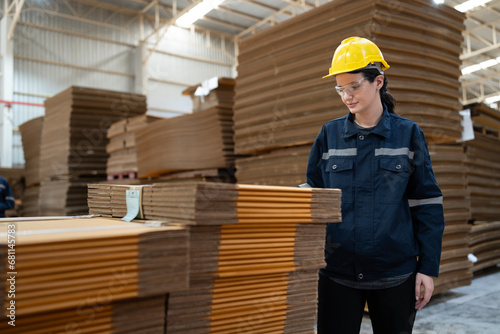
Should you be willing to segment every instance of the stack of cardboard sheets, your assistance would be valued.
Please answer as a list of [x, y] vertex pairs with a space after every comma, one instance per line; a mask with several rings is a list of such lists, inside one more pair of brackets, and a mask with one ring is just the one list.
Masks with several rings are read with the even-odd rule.
[[471, 215], [473, 220], [488, 221], [498, 221], [500, 214], [500, 112], [489, 107], [483, 104], [476, 104], [465, 107], [471, 111], [471, 115], [474, 131], [474, 139], [463, 143], [467, 158], [467, 180], [469, 189], [471, 193]]
[[[85, 214], [88, 210], [86, 206], [86, 183], [91, 182], [96, 182], [106, 178], [106, 165], [108, 157], [105, 146], [109, 143], [106, 135], [108, 127], [114, 122], [128, 117], [144, 114], [147, 109], [145, 96], [137, 94], [77, 87], [73, 86], [45, 101], [46, 112], [42, 131], [40, 161], [41, 193], [41, 215], [52, 215]], [[57, 196], [57, 201], [52, 200]]]
[[[234, 114], [235, 154], [255, 154], [286, 147], [312, 144], [322, 125], [328, 121], [347, 114], [348, 110], [334, 90], [335, 79], [321, 79], [328, 72], [335, 49], [343, 39], [353, 36], [360, 36], [368, 38], [377, 44], [391, 67], [386, 73], [389, 83], [389, 91], [397, 100], [396, 112], [417, 122], [425, 133], [430, 144], [452, 142], [461, 137], [459, 92], [460, 60], [464, 15], [445, 5], [435, 5], [431, 0], [413, 1], [370, 0], [356, 1], [341, 0], [331, 2], [240, 41], [238, 61], [238, 76], [236, 80]], [[253, 169], [248, 160], [236, 166], [244, 166], [244, 170], [238, 172], [239, 180], [252, 179]], [[260, 160], [254, 160], [258, 168]]]
[[126, 195], [126, 190], [138, 190], [142, 191], [142, 188], [148, 185], [125, 185], [103, 184], [88, 184], [88, 198], [89, 214], [93, 215], [97, 215], [105, 217], [123, 217], [127, 214]]
[[476, 104], [465, 107], [471, 110], [475, 139], [462, 143], [467, 157], [467, 185], [471, 195], [471, 218], [473, 225], [470, 234], [469, 245], [473, 254], [479, 259], [473, 266], [472, 271], [477, 271], [489, 267], [493, 267], [500, 262], [500, 242], [499, 231], [500, 203], [500, 112], [483, 104]]
[[32, 333], [42, 334], [65, 333], [84, 333], [88, 334], [119, 333], [133, 333], [156, 334], [164, 332], [165, 322], [165, 306], [168, 295], [129, 299], [110, 302], [106, 299], [108, 294], [103, 294], [102, 299], [98, 304], [83, 304], [79, 307], [40, 313], [32, 315], [18, 316], [14, 327], [8, 324], [9, 319], [2, 319], [0, 326], [0, 332], [21, 334]]
[[203, 182], [188, 180], [183, 180], [157, 184], [138, 186], [126, 185], [88, 184], [88, 202], [91, 214], [112, 217], [123, 217], [126, 212], [126, 191], [136, 189], [140, 190], [142, 194], [141, 203], [145, 219], [194, 225], [222, 225], [252, 223], [260, 223], [263, 219], [268, 223], [300, 223], [304, 222], [323, 223], [340, 221], [340, 190], [334, 189], [307, 188], [235, 184], [215, 182]]
[[167, 333], [205, 332], [222, 333], [236, 333], [242, 331], [257, 333], [282, 333], [309, 332], [314, 328], [316, 309], [317, 270], [323, 266], [325, 228], [324, 224], [297, 223], [268, 223], [262, 222], [218, 226], [191, 226], [191, 243], [198, 246], [191, 248], [190, 279], [190, 290], [183, 292], [174, 292], [170, 296], [167, 318]]
[[234, 163], [233, 144], [233, 133], [232, 110], [214, 107], [192, 114], [184, 115], [172, 118], [159, 120], [142, 129], [137, 130], [135, 138], [136, 143], [138, 177], [142, 178], [158, 176], [176, 171], [180, 171], [230, 167]]
[[[335, 189], [304, 189], [296, 187], [285, 187], [179, 181], [167, 184], [156, 184], [142, 189], [142, 199], [143, 211], [146, 218], [168, 222], [180, 222], [190, 227], [190, 290], [170, 293], [166, 327], [168, 333], [236, 333], [240, 331], [250, 331], [254, 333], [298, 333], [310, 331], [315, 327], [317, 270], [324, 265], [325, 222], [340, 222], [340, 191]], [[94, 187], [103, 199], [106, 191], [113, 192], [102, 185]], [[89, 202], [90, 209], [98, 213], [100, 209]]]
[[487, 268], [497, 266], [500, 262], [500, 221], [475, 221], [469, 234], [469, 245], [473, 254], [477, 259], [472, 268], [473, 273], [474, 272]]
[[183, 173], [204, 174], [219, 170], [229, 172], [234, 176], [232, 169], [234, 164], [233, 123], [234, 88], [236, 80], [229, 78], [215, 77], [200, 84], [189, 87], [182, 94], [191, 96], [193, 103], [193, 114], [186, 115], [165, 119], [136, 132], [136, 142], [138, 175], [140, 178], [153, 177], [193, 178], [194, 174], [190, 176]]
[[307, 164], [310, 151], [312, 145], [302, 145], [300, 146], [295, 146], [279, 149], [249, 157], [236, 159], [236, 168], [235, 176], [239, 183], [266, 185], [295, 186], [306, 182], [306, 178]]
[[222, 108], [233, 109], [234, 101], [234, 92], [235, 80], [231, 78], [221, 77], [216, 77], [211, 80], [207, 80], [207, 82], [189, 87], [183, 91], [183, 95], [188, 95], [191, 97], [193, 104], [193, 112], [197, 112], [211, 108], [216, 106]]
[[135, 137], [134, 131], [142, 128], [159, 119], [156, 117], [145, 115], [142, 115], [124, 119], [114, 123], [110, 126], [107, 132], [107, 138], [110, 140], [106, 147], [106, 150], [109, 155], [109, 158], [107, 162], [107, 169], [108, 180], [113, 179], [115, 175], [121, 176], [137, 172], [137, 163]]
[[40, 185], [40, 144], [44, 117], [39, 117], [23, 123], [18, 127], [22, 137], [23, 149], [25, 161], [25, 185], [27, 186]]
[[200, 225], [218, 225], [252, 223], [259, 223], [263, 220], [268, 223], [295, 223], [308, 222], [321, 223], [340, 221], [340, 191], [329, 189], [306, 189], [294, 187], [265, 186], [208, 182], [206, 183], [197, 182], [190, 184], [181, 184], [171, 183], [157, 184], [143, 189], [143, 203], [144, 213], [146, 218]]
[[455, 145], [434, 145], [429, 147], [429, 151], [431, 155], [431, 161], [437, 182], [443, 194], [443, 200], [445, 223], [445, 228], [443, 238], [443, 243], [439, 276], [435, 281], [435, 294], [457, 287], [471, 284], [472, 274], [471, 268], [472, 264], [468, 259], [468, 254], [471, 253], [468, 242], [468, 234], [471, 227], [468, 223], [470, 216], [470, 193], [467, 188], [466, 171], [465, 163], [466, 157], [460, 144]]
[[[15, 298], [8, 294], [11, 282], [4, 280], [0, 283], [0, 304], [9, 305], [14, 298], [18, 321], [15, 328], [8, 329], [18, 333], [35, 333], [34, 328], [44, 333], [61, 332], [69, 323], [74, 330], [94, 329], [88, 333], [117, 333], [127, 329], [146, 334], [148, 328], [164, 328], [165, 294], [177, 290], [185, 290], [188, 286], [188, 269], [189, 236], [186, 228], [179, 226], [150, 226], [106, 218], [82, 218], [78, 219], [41, 220], [5, 222], [0, 225], [1, 240], [0, 249], [2, 260], [0, 264], [2, 272], [11, 272], [15, 279]], [[8, 262], [9, 247], [7, 232], [15, 228], [15, 264]], [[4, 309], [1, 318], [8, 316], [9, 311]], [[0, 326], [7, 327], [7, 319], [3, 319]]]
[[19, 127], [20, 134], [21, 132], [25, 162], [25, 188], [22, 199], [23, 205], [22, 215], [26, 217], [35, 216], [39, 216], [39, 206], [40, 176], [40, 157], [41, 139], [44, 117], [39, 117], [23, 123]]
[[467, 157], [467, 181], [468, 187], [471, 193], [471, 218], [474, 220], [489, 221], [487, 220], [496, 221], [500, 216], [500, 137], [496, 137], [488, 135], [475, 131], [475, 139], [464, 143], [465, 152]]

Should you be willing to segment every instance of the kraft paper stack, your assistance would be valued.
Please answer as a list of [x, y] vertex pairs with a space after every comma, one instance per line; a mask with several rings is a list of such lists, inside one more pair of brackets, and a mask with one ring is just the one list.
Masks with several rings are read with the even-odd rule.
[[40, 176], [40, 159], [41, 139], [44, 117], [39, 117], [23, 123], [18, 127], [22, 137], [23, 149], [25, 161], [25, 188], [22, 199], [23, 205], [22, 215], [26, 217], [35, 216], [39, 216], [39, 206]]
[[301, 223], [306, 222], [319, 223], [336, 222], [341, 220], [340, 209], [340, 189], [329, 189], [250, 185], [213, 182], [196, 182], [185, 180], [141, 186], [94, 184], [88, 184], [88, 203], [91, 214], [112, 217], [123, 217], [126, 209], [126, 190], [140, 189], [142, 193], [141, 201], [145, 219], [193, 225], [222, 225], [256, 223], [262, 222], [283, 224], [288, 223]]
[[471, 224], [468, 224], [470, 217], [470, 192], [467, 187], [466, 170], [466, 156], [463, 151], [461, 143], [454, 145], [434, 145], [429, 147], [433, 168], [437, 182], [443, 194], [443, 200], [445, 223], [445, 228], [443, 238], [443, 243], [439, 276], [435, 281], [434, 295], [453, 288], [470, 284], [472, 278], [471, 263], [468, 258], [468, 254], [471, 252], [468, 241], [468, 234], [471, 228]]
[[170, 295], [167, 319], [167, 333], [203, 332], [222, 333], [236, 333], [240, 331], [249, 331], [255, 333], [276, 333], [305, 332], [314, 328], [316, 308], [317, 270], [323, 266], [325, 228], [324, 224], [292, 224], [265, 223], [261, 224], [241, 224], [217, 226], [191, 226], [191, 243], [198, 246], [191, 249], [190, 289], [185, 292], [175, 292]]
[[183, 95], [190, 95], [193, 102], [193, 114], [184, 115], [159, 121], [143, 129], [136, 131], [136, 143], [138, 175], [141, 179], [147, 177], [162, 178], [193, 178], [193, 176], [208, 175], [215, 176], [220, 172], [229, 176], [233, 177], [234, 173], [233, 114], [235, 80], [230, 78], [214, 77], [200, 84], [192, 86], [183, 91]]
[[[0, 224], [1, 243], [0, 248], [2, 260], [0, 266], [3, 273], [15, 271], [15, 299], [17, 322], [16, 329], [23, 333], [32, 333], [30, 325], [51, 334], [62, 329], [61, 322], [78, 324], [78, 326], [96, 326], [89, 319], [93, 316], [89, 312], [98, 313], [104, 327], [103, 332], [115, 333], [117, 328], [132, 325], [147, 328], [151, 325], [150, 321], [160, 321], [161, 317], [152, 317], [146, 308], [141, 311], [137, 309], [141, 304], [150, 303], [143, 298], [164, 296], [157, 302], [152, 302], [152, 309], [165, 307], [164, 298], [167, 293], [188, 288], [188, 268], [189, 236], [186, 228], [179, 226], [148, 226], [144, 224], [128, 223], [116, 219], [102, 218], [73, 218], [75, 219], [9, 221]], [[8, 251], [7, 232], [13, 225], [16, 232], [16, 252], [15, 267], [11, 268], [7, 257]], [[13, 298], [8, 296], [7, 281], [3, 278], [1, 284], [0, 304], [7, 305]], [[130, 316], [136, 319], [141, 312], [146, 323], [127, 324], [126, 318]], [[142, 300], [129, 301], [128, 305], [118, 302], [138, 298]], [[4, 308], [2, 320], [9, 312]], [[4, 319], [1, 326], [8, 321]]]
[[109, 140], [106, 150], [109, 155], [106, 172], [109, 180], [115, 179], [115, 176], [128, 177], [129, 172], [135, 174], [137, 171], [137, 162], [135, 138], [135, 131], [144, 127], [159, 119], [156, 117], [145, 115], [141, 115], [114, 122], [109, 128], [107, 132], [107, 137]]
[[471, 111], [475, 139], [463, 143], [465, 153], [467, 157], [467, 185], [471, 195], [471, 218], [473, 224], [469, 237], [469, 246], [477, 260], [472, 269], [473, 273], [489, 267], [495, 267], [500, 261], [500, 243], [499, 228], [500, 206], [500, 112], [483, 104], [477, 104], [465, 107]]
[[25, 161], [25, 182], [26, 186], [40, 185], [40, 144], [44, 117], [38, 117], [24, 123], [18, 127], [22, 137], [23, 149]]
[[473, 254], [477, 259], [472, 268], [473, 273], [474, 272], [487, 268], [497, 266], [500, 262], [500, 221], [475, 221], [469, 234], [469, 245]]
[[[254, 333], [277, 333], [306, 332], [314, 327], [316, 308], [316, 293], [317, 271], [323, 265], [325, 229], [324, 221], [337, 222], [340, 218], [340, 190], [303, 189], [292, 187], [274, 187], [207, 183], [194, 186], [184, 186], [182, 191], [166, 185], [156, 185], [147, 190], [152, 192], [153, 210], [158, 209], [162, 217], [169, 219], [181, 219], [189, 224], [197, 224], [190, 228], [192, 245], [198, 245], [191, 248], [190, 291], [173, 293], [170, 296], [167, 323], [167, 333], [207, 332], [220, 333], [236, 333], [240, 331], [250, 331]], [[165, 200], [169, 191], [179, 195], [177, 200]], [[174, 202], [169, 214], [164, 213], [168, 202]], [[183, 200], [181, 194], [190, 192], [191, 201]], [[147, 216], [149, 209], [146, 205], [145, 210]]]
[[[121, 119], [144, 114], [147, 110], [145, 95], [87, 88], [73, 86], [46, 100], [45, 105], [46, 112], [42, 131], [40, 161], [41, 167], [40, 173], [41, 181], [41, 215], [70, 215], [85, 214], [88, 210], [86, 203], [86, 183], [95, 183], [106, 179], [106, 165], [108, 157], [105, 146], [109, 143], [106, 135], [108, 127], [113, 123]], [[57, 196], [57, 201], [52, 200]]]
[[152, 334], [163, 333], [165, 325], [165, 307], [168, 295], [123, 300], [123, 301], [110, 302], [106, 299], [107, 295], [103, 295], [102, 301], [96, 305], [81, 304], [81, 307], [17, 317], [15, 328], [7, 323], [8, 319], [2, 319], [0, 326], [0, 332], [24, 334], [29, 333], [45, 334], [62, 333], [90, 333], [94, 334], [111, 333], [137, 333]]
[[126, 190], [140, 190], [144, 187], [148, 187], [148, 185], [126, 185], [104, 184], [88, 184], [88, 198], [89, 214], [93, 215], [97, 215], [105, 217], [123, 217], [127, 214], [126, 197]]
[[475, 220], [491, 221], [497, 220], [500, 216], [500, 138], [482, 134], [482, 133], [475, 131], [475, 139], [464, 143], [465, 150], [467, 158], [467, 181], [468, 187], [471, 192], [471, 218]]
[[249, 157], [236, 159], [236, 168], [235, 177], [241, 183], [265, 185], [296, 186], [306, 182], [306, 178], [307, 164], [310, 151], [312, 145], [303, 145], [299, 146], [295, 146], [279, 149]]
[[306, 189], [294, 187], [262, 186], [238, 184], [230, 184], [210, 182], [204, 183], [176, 184], [174, 183], [157, 184], [144, 189], [143, 205], [146, 218], [185, 223], [191, 225], [218, 225], [252, 223], [298, 223], [305, 222], [324, 223], [334, 221], [340, 221], [340, 211], [339, 190], [325, 189]]
[[233, 135], [232, 110], [216, 107], [194, 113], [171, 118], [159, 120], [142, 129], [136, 131], [136, 145], [138, 174], [140, 178], [161, 176], [161, 175], [178, 171], [195, 170], [217, 168], [227, 168], [232, 166], [234, 161], [233, 146]]
[[463, 143], [464, 148], [467, 158], [467, 179], [468, 187], [471, 193], [471, 217], [473, 220], [488, 221], [498, 221], [500, 214], [500, 112], [489, 107], [483, 104], [478, 104], [465, 107], [471, 110], [471, 115], [474, 131], [474, 139]]
[[[172, 292], [169, 297], [166, 333], [236, 333], [240, 331], [250, 331], [254, 333], [302, 333], [314, 329], [316, 309], [317, 270], [324, 265], [325, 222], [340, 222], [340, 191], [335, 189], [305, 189], [294, 187], [261, 186], [237, 184], [180, 182], [155, 185], [142, 188], [142, 201], [145, 218], [170, 222], [179, 222], [189, 226], [190, 236], [190, 289], [185, 291]], [[106, 190], [111, 193], [111, 188], [105, 189], [103, 184], [97, 191], [97, 185], [91, 193], [105, 197]], [[90, 204], [90, 208], [98, 214], [101, 209]]]

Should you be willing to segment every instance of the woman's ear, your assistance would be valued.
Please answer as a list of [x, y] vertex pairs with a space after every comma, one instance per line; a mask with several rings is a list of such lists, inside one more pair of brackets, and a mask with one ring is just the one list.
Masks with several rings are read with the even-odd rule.
[[376, 84], [377, 89], [381, 89], [382, 88], [384, 83], [384, 78], [386, 78], [382, 75], [378, 75], [376, 78]]

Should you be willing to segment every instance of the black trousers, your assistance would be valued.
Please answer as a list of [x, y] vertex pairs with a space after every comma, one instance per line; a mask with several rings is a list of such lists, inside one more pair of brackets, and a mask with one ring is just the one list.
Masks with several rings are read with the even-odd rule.
[[365, 305], [367, 302], [374, 334], [411, 334], [416, 314], [415, 306], [415, 282], [416, 274], [414, 273], [401, 285], [391, 288], [376, 290], [367, 290], [350, 288], [336, 283], [326, 276], [320, 274], [318, 285], [318, 303], [317, 334], [359, 334]]

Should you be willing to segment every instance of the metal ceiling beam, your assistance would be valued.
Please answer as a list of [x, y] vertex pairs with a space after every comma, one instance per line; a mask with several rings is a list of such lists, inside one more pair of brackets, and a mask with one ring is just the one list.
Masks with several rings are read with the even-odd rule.
[[469, 52], [465, 53], [463, 53], [460, 57], [461, 60], [465, 60], [482, 54], [495, 50], [500, 50], [500, 43], [495, 43], [497, 44], [492, 44], [486, 47]]
[[275, 12], [280, 10], [280, 8], [274, 7], [260, 3], [255, 1], [249, 0], [240, 0], [247, 3], [270, 11]]
[[143, 60], [143, 64], [146, 64], [152, 55], [157, 49], [161, 40], [162, 40], [167, 31], [169, 26], [175, 24], [175, 21], [203, 0], [194, 0], [191, 4], [187, 6], [177, 13], [163, 25], [157, 29], [156, 29], [141, 42], [146, 42], [150, 38], [155, 35], [159, 33], [162, 28], [164, 30], [160, 37], [159, 35], [152, 49], [150, 49], [148, 54]]
[[[498, 82], [498, 71], [496, 74], [488, 75], [481, 75], [480, 78], [470, 82], [462, 82], [462, 95], [463, 95], [461, 103], [465, 105], [470, 103], [481, 102], [490, 97], [500, 95], [500, 82]], [[488, 88], [489, 93], [485, 93], [485, 88]], [[473, 95], [473, 98], [467, 98], [468, 95]], [[494, 79], [497, 79], [496, 83]]]
[[241, 31], [246, 29], [246, 27], [232, 23], [227, 22], [220, 20], [214, 19], [210, 17], [206, 16], [203, 17], [198, 20], [209, 22], [223, 26], [230, 27], [228, 28], [236, 29]]
[[[169, 6], [158, 1], [157, 6], [160, 8], [162, 8], [167, 11], [172, 11], [173, 9], [173, 8]], [[129, 1], [143, 4], [147, 5], [151, 3], [151, 0], [129, 0]], [[155, 1], [157, 0], [152, 0]]]
[[219, 11], [226, 13], [226, 14], [238, 16], [249, 20], [255, 21], [259, 21], [262, 19], [261, 18], [256, 16], [247, 14], [242, 12], [237, 11], [233, 9], [227, 8], [221, 5], [224, 5], [222, 4], [216, 9]]
[[132, 35], [130, 32], [121, 26], [102, 22], [81, 17], [66, 14], [58, 12], [51, 10], [44, 9], [36, 7], [31, 7], [26, 9], [26, 11], [34, 11], [44, 13], [49, 15], [61, 17], [71, 19], [82, 22], [86, 23], [93, 24], [108, 28], [119, 30], [125, 33], [134, 39], [137, 39], [137, 37]]
[[110, 11], [119, 13], [131, 17], [125, 25], [126, 26], [130, 25], [131, 22], [135, 21], [138, 17], [142, 16], [151, 22], [158, 22], [158, 26], [161, 22], [165, 22], [169, 19], [163, 18], [158, 16], [158, 12], [154, 15], [146, 13], [154, 6], [157, 8], [161, 8], [169, 12], [171, 11], [171, 8], [162, 4], [156, 0], [151, 1], [147, 1], [129, 0], [134, 1], [147, 5], [139, 11], [124, 7], [111, 4], [100, 1], [92, 0], [72, 0], [73, 2], [77, 2], [85, 5]]
[[74, 2], [80, 3], [89, 6], [103, 9], [120, 13], [126, 15], [130, 16], [134, 16], [137, 15], [137, 11], [120, 6], [115, 5], [95, 0], [71, 0]]
[[492, 70], [488, 72], [492, 74], [482, 75], [477, 75], [479, 78], [472, 80], [464, 80], [462, 81], [462, 85], [467, 87], [480, 84], [486, 81], [491, 81], [499, 78], [500, 72], [495, 70]]
[[303, 7], [306, 11], [316, 7], [308, 3], [304, 0], [281, 0], [287, 3], [297, 5], [295, 6]]
[[139, 13], [144, 14], [151, 8], [154, 6], [158, 6], [158, 0], [154, 0], [152, 1], [142, 9], [141, 9]]
[[[466, 50], [460, 57], [461, 60], [465, 60], [494, 50], [500, 49], [500, 43], [498, 43], [496, 35], [500, 33], [496, 28], [495, 22], [500, 21], [500, 12], [496, 10], [491, 6], [488, 6], [490, 12], [494, 12], [498, 16], [496, 19], [492, 20], [486, 22], [475, 17], [473, 13], [469, 14], [467, 19], [471, 22], [477, 24], [476, 26], [468, 29], [464, 32], [466, 46]], [[478, 49], [472, 50], [472, 38], [486, 45], [486, 47]], [[490, 33], [490, 38], [488, 39], [478, 35], [479, 29], [488, 29]]]
[[[8, 40], [12, 40], [12, 37], [21, 12], [25, 2], [25, 0], [14, 0], [12, 4], [6, 9], [11, 9], [13, 4], [14, 4], [15, 8], [14, 16], [13, 17], [7, 37]], [[8, 10], [6, 14], [5, 12], [4, 15], [8, 15], [9, 14]]]
[[[290, 4], [285, 7], [276, 11], [271, 15], [263, 19], [252, 26], [246, 29], [237, 35], [237, 38], [240, 38], [250, 33], [255, 33], [259, 27], [261, 27], [267, 24], [274, 25], [276, 21], [276, 18], [280, 15], [287, 15], [291, 17], [295, 16], [295, 13], [292, 11], [298, 6], [302, 6], [303, 2], [299, 1], [288, 0], [284, 1]], [[247, 0], [243, 0], [252, 4], [255, 2]], [[292, 13], [288, 13], [289, 10]]]
[[17, 24], [30, 27], [37, 29], [40, 29], [69, 35], [88, 39], [102, 41], [108, 43], [116, 44], [131, 47], [135, 47], [135, 44], [128, 43], [114, 40], [106, 38], [99, 37], [87, 34], [74, 32], [67, 30], [60, 29], [52, 27], [44, 26], [36, 24], [24, 22], [20, 22]]

